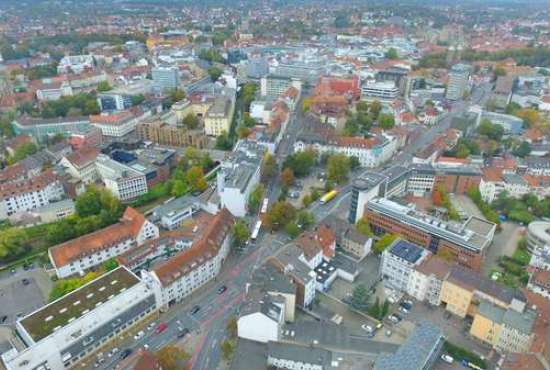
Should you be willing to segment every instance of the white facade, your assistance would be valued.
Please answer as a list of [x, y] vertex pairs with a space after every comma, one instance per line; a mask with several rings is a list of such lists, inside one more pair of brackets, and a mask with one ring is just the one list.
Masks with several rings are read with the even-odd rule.
[[89, 55], [73, 55], [63, 57], [58, 64], [57, 71], [59, 75], [63, 75], [71, 73], [76, 74], [80, 74], [88, 70], [94, 70], [94, 63], [93, 56]]
[[284, 321], [284, 316], [281, 311], [278, 316], [272, 317], [268, 316], [263, 313], [258, 311], [248, 315], [244, 315], [238, 318], [238, 337], [246, 339], [266, 343], [270, 341], [278, 341], [279, 337], [280, 329]]
[[[100, 291], [93, 291], [90, 287], [99, 288], [98, 283], [105, 281], [104, 285], [118, 282], [110, 276], [116, 276], [125, 267], [121, 267], [87, 284], [66, 296], [43, 307], [18, 321], [15, 326], [19, 335], [28, 347], [20, 351], [13, 349], [3, 354], [2, 358], [7, 370], [62, 370], [74, 366], [117, 337], [131, 329], [157, 311], [159, 295], [150, 284], [139, 280], [131, 286], [124, 286], [119, 293], [106, 299], [94, 308], [77, 316], [72, 320], [56, 329], [50, 334], [38, 340], [33, 339], [33, 328], [26, 326], [26, 320], [34, 315], [46, 316], [39, 311], [46, 311], [54, 307], [62, 307], [59, 302], [65, 302], [71, 306], [82, 301], [72, 298], [89, 290], [91, 294], [101, 294]], [[57, 312], [52, 312], [51, 318], [56, 316]], [[124, 274], [132, 274], [126, 269]]]
[[66, 96], [70, 96], [74, 94], [73, 93], [71, 85], [67, 82], [63, 82], [60, 86], [55, 86], [49, 87], [46, 85], [43, 87], [36, 90], [36, 96], [38, 101], [47, 101], [56, 100]]
[[385, 102], [391, 102], [398, 98], [400, 93], [398, 87], [396, 87], [394, 82], [366, 82], [361, 88], [361, 100], [371, 101], [375, 101], [377, 100]]
[[420, 301], [427, 301], [431, 304], [437, 306], [439, 305], [439, 298], [443, 282], [440, 278], [433, 274], [427, 275], [416, 269], [413, 269], [411, 277], [409, 280], [406, 291], [409, 295]]
[[77, 165], [71, 162], [65, 157], [63, 157], [60, 162], [60, 165], [63, 166], [72, 177], [81, 180], [85, 184], [91, 184], [95, 182], [99, 177], [95, 161], [91, 161], [80, 166]]
[[97, 170], [106, 188], [113, 192], [113, 194], [122, 200], [128, 200], [133, 199], [148, 192], [146, 177], [144, 174], [132, 168], [115, 161], [104, 155], [99, 155], [96, 161]]
[[147, 110], [139, 115], [134, 115], [130, 117], [125, 117], [119, 120], [115, 121], [110, 121], [106, 120], [102, 122], [100, 118], [92, 123], [92, 125], [101, 129], [103, 136], [112, 137], [118, 138], [123, 137], [131, 133], [135, 130], [137, 123], [149, 117], [151, 117], [153, 112], [151, 110]]
[[[414, 267], [419, 264], [428, 256], [429, 252], [422, 248], [411, 243], [399, 239], [387, 248], [382, 254], [381, 260], [380, 275], [384, 282], [385, 286], [391, 287], [393, 289], [402, 292], [407, 291], [407, 288], [413, 275]], [[404, 248], [416, 249], [418, 252], [418, 257], [413, 260], [404, 258], [404, 256], [409, 255], [408, 251], [404, 251]], [[399, 247], [401, 242], [407, 245], [403, 248], [398, 248], [399, 252], [398, 253], [394, 247]]]

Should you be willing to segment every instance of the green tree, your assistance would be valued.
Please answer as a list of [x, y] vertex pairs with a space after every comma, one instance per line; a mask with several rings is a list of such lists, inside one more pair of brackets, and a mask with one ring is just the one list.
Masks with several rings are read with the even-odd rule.
[[83, 115], [83, 113], [81, 109], [80, 108], [72, 107], [68, 109], [67, 113], [67, 117], [78, 117]]
[[114, 258], [110, 258], [104, 263], [103, 267], [106, 272], [116, 269], [119, 265], [116, 259]]
[[134, 106], [138, 106], [144, 102], [146, 98], [145, 97], [143, 94], [137, 94], [139, 95], [132, 96], [132, 105]]
[[13, 112], [9, 112], [7, 113], [1, 114], [0, 119], [0, 130], [1, 130], [0, 134], [2, 134], [10, 138], [14, 136], [14, 133], [13, 128], [11, 124], [15, 118], [15, 113]]
[[95, 186], [91, 185], [87, 188], [86, 192], [77, 197], [75, 204], [75, 208], [76, 212], [79, 217], [84, 218], [92, 215], [96, 215], [101, 212], [101, 208], [100, 191]]
[[514, 155], [521, 158], [525, 158], [527, 156], [531, 153], [531, 147], [528, 141], [522, 141], [520, 144], [515, 147], [513, 151]]
[[301, 227], [302, 229], [306, 229], [312, 226], [315, 222], [315, 218], [313, 214], [312, 213], [305, 210], [302, 210], [298, 212], [297, 216], [298, 224], [302, 226]]
[[84, 112], [85, 115], [97, 115], [101, 113], [101, 111], [100, 107], [98, 103], [95, 99], [91, 99], [86, 102]]
[[286, 168], [281, 172], [280, 177], [281, 184], [284, 186], [289, 187], [294, 183], [294, 174], [291, 168]]
[[381, 313], [381, 306], [380, 301], [378, 297], [376, 297], [375, 302], [371, 305], [368, 307], [368, 311], [367, 311], [370, 316], [375, 318], [380, 319]]
[[190, 113], [183, 118], [182, 123], [189, 129], [195, 129], [197, 128], [199, 123], [197, 118], [194, 114]]
[[210, 77], [212, 82], [216, 82], [223, 73], [223, 70], [219, 69], [221, 68], [213, 67], [209, 67], [207, 71]]
[[112, 90], [112, 88], [108, 82], [106, 81], [102, 81], [98, 83], [97, 87], [97, 91], [100, 92], [104, 92]]
[[457, 144], [456, 151], [456, 158], [465, 158], [469, 157], [470, 153], [470, 149], [469, 148], [465, 143], [460, 142]]
[[375, 242], [373, 248], [376, 253], [380, 254], [390, 245], [400, 236], [397, 234], [384, 234], [379, 240]]
[[265, 224], [269, 226], [272, 229], [279, 229], [285, 226], [288, 221], [295, 219], [296, 212], [293, 206], [289, 202], [283, 201], [279, 201], [274, 204], [268, 212], [264, 214], [264, 218]]
[[385, 52], [384, 57], [386, 59], [392, 60], [399, 59], [398, 53], [397, 52], [395, 48], [390, 48]]
[[363, 284], [359, 284], [354, 287], [352, 294], [348, 302], [350, 307], [356, 310], [363, 312], [367, 312], [369, 308], [370, 295], [365, 285]]
[[488, 138], [492, 140], [499, 141], [501, 140], [503, 135], [504, 135], [504, 129], [501, 125], [495, 124], [494, 124], [490, 121], [486, 119], [484, 119], [480, 124], [478, 128], [478, 133], [481, 135], [487, 136]]
[[360, 162], [358, 157], [356, 156], [350, 156], [349, 159], [349, 165], [351, 170], [353, 171], [359, 168], [360, 168]]
[[250, 132], [250, 131], [245, 124], [240, 124], [237, 129], [237, 134], [240, 139], [243, 139], [249, 136]]
[[227, 338], [222, 341], [221, 346], [223, 358], [227, 361], [229, 361], [231, 358], [233, 354], [234, 350], [234, 348], [230, 341]]
[[236, 338], [238, 333], [238, 324], [237, 319], [236, 317], [232, 317], [228, 322], [226, 326], [228, 331], [229, 331], [230, 335], [232, 338]]
[[259, 208], [262, 203], [263, 200], [264, 188], [262, 184], [258, 184], [254, 190], [251, 194], [249, 198], [249, 204], [248, 204], [250, 213], [251, 212], [256, 212]]
[[302, 200], [302, 204], [304, 207], [308, 207], [312, 202], [312, 198], [311, 195], [307, 194], [303, 196]]
[[357, 222], [356, 226], [357, 230], [361, 233], [372, 238], [373, 234], [371, 230], [370, 225], [367, 218], [364, 216]]
[[378, 117], [382, 109], [382, 105], [380, 101], [376, 100], [369, 105], [369, 109], [370, 113], [375, 120], [379, 118]]
[[285, 233], [292, 239], [294, 239], [300, 234], [300, 230], [294, 221], [289, 221], [285, 226]]
[[231, 231], [231, 232], [233, 239], [233, 245], [236, 247], [243, 247], [245, 243], [249, 238], [251, 233], [245, 222], [241, 220], [239, 220], [232, 226]]
[[395, 119], [392, 113], [383, 113], [379, 115], [379, 124], [382, 129], [386, 130], [390, 130], [394, 127], [395, 123]]
[[311, 195], [311, 200], [314, 201], [318, 200], [320, 197], [321, 196], [317, 188], [312, 188], [310, 193]]
[[350, 161], [348, 157], [343, 154], [339, 153], [335, 153], [330, 156], [327, 163], [327, 169], [328, 179], [337, 183], [340, 184], [347, 182], [349, 180], [350, 166]]
[[278, 170], [278, 166], [275, 158], [268, 153], [270, 152], [266, 152], [262, 165], [260, 178], [261, 176], [261, 183], [266, 184], [277, 174]]
[[311, 150], [306, 150], [306, 151], [295, 153], [288, 157], [283, 163], [282, 169], [291, 168], [297, 177], [308, 175], [315, 165], [315, 152]]
[[184, 181], [176, 179], [172, 179], [171, 184], [172, 184], [170, 192], [171, 195], [175, 197], [180, 197], [186, 194], [187, 192], [187, 188]]
[[191, 187], [192, 191], [203, 191], [207, 189], [208, 185], [206, 180], [204, 174], [202, 167], [198, 166], [192, 166], [186, 173], [186, 180], [187, 184]]
[[216, 138], [215, 147], [216, 149], [221, 150], [231, 150], [233, 145], [227, 134], [228, 133], [224, 131]]
[[29, 248], [28, 242], [29, 238], [26, 230], [18, 228], [8, 228], [0, 231], [0, 259], [9, 258], [22, 254], [28, 250]]
[[18, 146], [15, 151], [13, 155], [13, 160], [14, 162], [18, 162], [34, 154], [38, 151], [38, 148], [34, 142], [30, 141], [26, 141]]
[[187, 368], [187, 364], [190, 357], [187, 352], [180, 348], [173, 346], [165, 346], [159, 350], [156, 355], [157, 361], [160, 366], [163, 370], [181, 370]]

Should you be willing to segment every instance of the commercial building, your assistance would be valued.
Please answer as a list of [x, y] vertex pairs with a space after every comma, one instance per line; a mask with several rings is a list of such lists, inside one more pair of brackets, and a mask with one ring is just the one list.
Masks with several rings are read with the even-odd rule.
[[36, 118], [25, 114], [15, 119], [12, 123], [12, 127], [16, 135], [27, 135], [33, 137], [38, 141], [42, 142], [47, 140], [51, 136], [58, 134], [65, 136], [68, 136], [72, 133], [77, 133], [85, 131], [91, 127], [89, 118], [88, 116], [76, 117], [61, 117], [48, 119]]
[[268, 61], [264, 58], [259, 57], [257, 58], [253, 58], [248, 60], [246, 66], [246, 77], [254, 79], [260, 79], [266, 76], [269, 72], [269, 65]]
[[85, 146], [66, 156], [61, 159], [60, 163], [72, 177], [81, 181], [85, 184], [93, 184], [99, 177], [99, 175], [95, 164], [96, 160], [100, 153], [97, 149], [92, 146]]
[[526, 234], [527, 248], [530, 252], [541, 251], [547, 246], [550, 246], [550, 222], [546, 221], [533, 221], [528, 225]]
[[121, 222], [82, 236], [56, 246], [49, 248], [48, 253], [51, 262], [59, 278], [64, 278], [102, 264], [109, 259], [117, 256], [123, 253], [132, 247], [143, 243], [148, 240], [160, 237], [158, 228], [146, 219], [143, 215], [139, 213], [129, 206], [123, 216]]
[[94, 69], [94, 60], [92, 55], [70, 55], [68, 56], [64, 56], [59, 62], [57, 67], [57, 71], [58, 75], [79, 74], [90, 71]]
[[190, 195], [186, 195], [167, 202], [152, 209], [150, 220], [156, 224], [160, 224], [164, 228], [168, 230], [173, 230], [180, 227], [190, 219], [192, 218], [194, 214], [201, 210], [214, 214], [218, 211], [218, 204], [212, 204], [200, 196], [196, 197]]
[[286, 77], [271, 74], [261, 78], [260, 92], [262, 97], [264, 97], [268, 100], [274, 101], [286, 91], [291, 87], [293, 87], [300, 91], [302, 90], [302, 81], [296, 78]]
[[151, 71], [153, 82], [153, 89], [155, 93], [159, 94], [165, 92], [169, 89], [179, 89], [179, 74], [177, 69], [172, 67], [158, 67], [156, 68], [152, 68]]
[[455, 101], [462, 99], [464, 92], [470, 90], [469, 81], [471, 69], [470, 65], [459, 64], [452, 66], [450, 73], [450, 78], [449, 83], [446, 94], [446, 98], [450, 100]]
[[160, 116], [154, 116], [140, 122], [136, 126], [136, 134], [139, 140], [148, 141], [159, 144], [180, 147], [192, 147], [198, 149], [204, 149], [207, 143], [207, 139], [204, 133], [199, 129], [191, 129], [178, 122], [176, 115], [172, 111]]
[[442, 329], [434, 323], [424, 321], [417, 326], [408, 337], [395, 354], [385, 353], [381, 353], [374, 366], [374, 370], [419, 370], [430, 369], [438, 359], [443, 347], [445, 341]]
[[472, 323], [470, 330], [470, 335], [479, 340], [489, 345], [500, 353], [510, 352], [519, 353], [524, 353], [528, 352], [536, 334], [532, 331], [537, 315], [536, 311], [528, 310], [518, 311], [511, 307], [504, 308], [486, 301], [482, 301]]
[[248, 297], [247, 301], [241, 309], [237, 322], [238, 334], [239, 338], [265, 343], [272, 341], [279, 341], [281, 329], [284, 323], [285, 313], [285, 302], [283, 297], [265, 294], [260, 297]]
[[140, 171], [111, 159], [107, 156], [102, 154], [96, 158], [96, 165], [99, 176], [105, 185], [114, 195], [122, 200], [127, 200], [134, 199], [140, 195], [146, 194], [148, 190], [146, 175]]
[[158, 284], [162, 295], [162, 304], [166, 307], [179, 302], [196, 290], [215, 278], [219, 273], [223, 263], [227, 256], [232, 239], [230, 230], [235, 221], [230, 212], [224, 208], [216, 214], [194, 239], [191, 246], [177, 253], [172, 257], [153, 265], [145, 274]]
[[477, 125], [478, 125], [485, 120], [487, 120], [494, 124], [500, 125], [504, 129], [505, 133], [514, 134], [516, 135], [520, 133], [522, 129], [524, 121], [521, 118], [511, 115], [500, 113], [483, 110], [478, 116], [477, 121]]
[[283, 58], [275, 69], [274, 75], [275, 74], [282, 77], [299, 79], [304, 82], [315, 84], [319, 78], [325, 73], [326, 63], [324, 60], [306, 60], [308, 59], [298, 60]]
[[220, 95], [215, 97], [210, 107], [204, 116], [203, 120], [204, 126], [204, 131], [206, 135], [215, 136], [219, 136], [229, 132], [233, 119], [235, 106], [235, 102], [233, 96]]
[[398, 238], [382, 253], [380, 268], [380, 276], [385, 285], [393, 289], [401, 292], [406, 291], [414, 271], [414, 267], [422, 263], [428, 256], [430, 252], [414, 244]]
[[17, 321], [15, 327], [18, 335], [27, 348], [20, 350], [13, 349], [1, 355], [7, 370], [24, 370], [51, 369], [60, 370], [73, 367], [92, 355], [108, 343], [126, 332], [149, 317], [158, 310], [159, 294], [151, 285], [143, 281], [124, 267], [120, 267], [105, 274], [70, 293], [52, 302]]
[[386, 233], [402, 235], [406, 239], [428, 250], [434, 254], [439, 254], [445, 251], [451, 254], [455, 262], [460, 265], [479, 272], [487, 248], [491, 242], [497, 226], [478, 217], [472, 216], [463, 224], [442, 221], [427, 214], [416, 211], [413, 206], [404, 206], [384, 198], [375, 198], [367, 203], [365, 212], [373, 232], [377, 235], [382, 235]]
[[15, 182], [11, 182], [0, 185], [0, 220], [4, 220], [15, 213], [29, 211], [45, 206], [52, 202], [60, 201], [64, 197], [65, 193], [64, 189], [56, 174], [49, 170], [25, 181]]
[[51, 79], [44, 79], [37, 81], [31, 81], [32, 86], [36, 89], [36, 96], [37, 100], [41, 102], [46, 101], [50, 101], [60, 99], [60, 98], [73, 95], [73, 91], [70, 83], [66, 79], [60, 80], [55, 81]]
[[92, 125], [101, 129], [103, 136], [114, 138], [121, 138], [130, 134], [135, 130], [137, 123], [149, 117], [154, 113], [154, 109], [146, 109], [140, 110], [140, 108], [135, 108], [129, 111], [115, 112], [111, 114], [104, 113], [100, 115], [94, 115], [90, 116], [90, 122]]
[[368, 81], [363, 84], [361, 88], [361, 100], [370, 101], [378, 101], [387, 103], [391, 103], [399, 97], [400, 93], [399, 89], [394, 82], [370, 82]]
[[239, 147], [234, 152], [234, 156], [223, 161], [220, 169], [217, 173], [217, 189], [222, 207], [226, 207], [235, 217], [244, 217], [248, 210], [248, 206], [250, 195], [258, 185], [260, 180], [260, 172], [263, 158], [265, 153], [262, 147], [250, 143]]

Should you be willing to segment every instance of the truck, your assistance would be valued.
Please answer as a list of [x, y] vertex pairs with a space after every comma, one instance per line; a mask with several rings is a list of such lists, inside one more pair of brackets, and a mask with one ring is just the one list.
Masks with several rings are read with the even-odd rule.
[[321, 204], [325, 204], [334, 198], [338, 195], [338, 191], [337, 190], [333, 190], [325, 194], [321, 197], [320, 202]]

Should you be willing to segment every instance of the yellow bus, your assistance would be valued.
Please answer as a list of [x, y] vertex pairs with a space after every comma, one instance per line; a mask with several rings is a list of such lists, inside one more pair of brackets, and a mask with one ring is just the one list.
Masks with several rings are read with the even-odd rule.
[[333, 190], [325, 194], [321, 197], [320, 202], [321, 204], [325, 204], [334, 198], [338, 195], [338, 191], [337, 190]]

